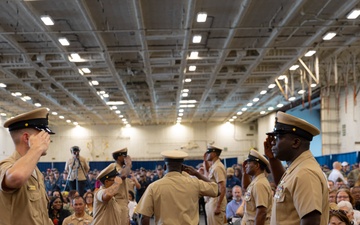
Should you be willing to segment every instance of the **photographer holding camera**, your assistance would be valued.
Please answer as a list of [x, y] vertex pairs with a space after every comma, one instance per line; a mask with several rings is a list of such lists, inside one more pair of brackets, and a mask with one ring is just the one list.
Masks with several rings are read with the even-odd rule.
[[78, 146], [75, 146], [71, 147], [70, 152], [72, 153], [72, 157], [67, 161], [65, 166], [65, 170], [69, 172], [67, 180], [66, 186], [69, 185], [70, 190], [76, 190], [79, 192], [80, 196], [83, 196], [86, 190], [87, 174], [88, 173], [90, 168], [89, 167], [88, 163], [84, 157], [80, 156], [80, 149]]

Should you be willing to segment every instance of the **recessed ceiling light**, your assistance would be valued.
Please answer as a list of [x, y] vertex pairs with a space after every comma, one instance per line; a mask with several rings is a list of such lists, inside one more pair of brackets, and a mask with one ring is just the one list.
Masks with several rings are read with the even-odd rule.
[[61, 44], [61, 45], [65, 46], [69, 46], [70, 44], [68, 40], [64, 37], [60, 38], [58, 40]]
[[183, 116], [183, 113], [178, 113], [179, 118], [180, 117]]
[[313, 83], [309, 86], [314, 87], [318, 86], [317, 85], [316, 83]]
[[229, 122], [233, 122], [235, 120], [233, 119], [229, 119]]
[[71, 120], [66, 120], [67, 123], [71, 123]]
[[323, 37], [323, 40], [330, 40], [336, 36], [336, 33], [334, 32], [330, 32], [326, 33]]
[[207, 13], [205, 12], [199, 12], [197, 15], [197, 22], [206, 22], [207, 17]]
[[58, 113], [56, 112], [52, 112], [52, 115], [58, 115]]
[[299, 65], [294, 65], [290, 67], [290, 68], [288, 69], [293, 71], [299, 68]]
[[6, 88], [8, 86], [6, 84], [2, 83], [0, 83], [0, 87], [2, 88]]
[[41, 105], [42, 104], [38, 103], [33, 104], [37, 107], [41, 107]]
[[60, 119], [64, 119], [64, 116], [59, 116]]
[[77, 126], [78, 124], [78, 122], [73, 122], [73, 124]]
[[303, 94], [307, 91], [303, 90], [300, 90], [299, 89], [298, 94]]
[[237, 111], [237, 115], [242, 115], [243, 112], [239, 111], [238, 113]]
[[193, 59], [197, 59], [198, 57], [198, 53], [200, 52], [196, 51], [192, 51], [190, 54], [190, 57], [188, 58]]
[[40, 17], [42, 18], [41, 19], [45, 25], [49, 26], [54, 25], [54, 23], [52, 19], [49, 15], [44, 15]]
[[255, 98], [254, 97], [253, 102], [258, 102], [259, 100], [259, 98]]
[[314, 50], [309, 50], [304, 56], [306, 57], [310, 57], [316, 53], [316, 51]]
[[91, 73], [91, 70], [88, 68], [82, 68], [81, 70], [85, 73]]
[[284, 104], [280, 103], [278, 104], [277, 105], [278, 109], [279, 108], [283, 107], [283, 105]]
[[360, 14], [360, 9], [354, 9], [347, 15], [347, 19], [356, 19]]
[[28, 101], [32, 99], [31, 98], [30, 96], [24, 96], [24, 99]]
[[181, 91], [185, 93], [189, 92], [189, 89], [184, 89]]
[[120, 114], [122, 112], [120, 110], [116, 110], [115, 112], [116, 114]]
[[238, 116], [233, 116], [232, 119], [236, 119], [237, 117]]
[[262, 90], [260, 93], [262, 95], [266, 94], [268, 92], [266, 90]]
[[8, 114], [4, 113], [1, 113], [0, 115], [2, 116], [6, 116]]
[[266, 111], [261, 111], [260, 114], [262, 115], [266, 113]]
[[268, 107], [269, 112], [270, 111], [274, 110], [274, 107]]
[[292, 101], [293, 101], [297, 98], [294, 97], [291, 97], [287, 100]]
[[192, 41], [194, 43], [200, 43], [202, 38], [202, 36], [200, 35], [194, 35]]
[[247, 103], [247, 106], [250, 107], [254, 104], [250, 102], [251, 103]]
[[104, 93], [106, 94], [103, 94], [104, 99], [105, 98], [109, 98], [109, 94], [108, 93]]
[[126, 103], [122, 101], [109, 101], [105, 103], [108, 105], [123, 105]]
[[243, 112], [247, 110], [247, 108], [245, 107], [241, 109]]
[[276, 85], [277, 84], [271, 84], [267, 87], [270, 89], [274, 88]]
[[192, 81], [190, 78], [188, 78], [184, 80], [187, 84], [188, 83]]
[[95, 80], [91, 81], [92, 85], [95, 85], [93, 86], [99, 85], [99, 82]]
[[287, 76], [285, 75], [281, 75], [276, 79], [280, 80], [284, 80]]
[[179, 112], [184, 112], [184, 109], [179, 109]]
[[188, 97], [190, 95], [187, 93], [182, 93], [182, 97]]
[[189, 71], [195, 71], [196, 70], [196, 66], [195, 65], [191, 65], [190, 67], [189, 65]]

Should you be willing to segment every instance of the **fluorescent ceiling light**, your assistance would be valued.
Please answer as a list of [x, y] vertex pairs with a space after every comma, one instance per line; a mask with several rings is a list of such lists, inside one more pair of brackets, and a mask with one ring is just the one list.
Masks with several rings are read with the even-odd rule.
[[37, 107], [41, 107], [41, 105], [42, 104], [38, 103], [33, 104]]
[[181, 117], [183, 116], [183, 113], [178, 113], [178, 116]]
[[248, 109], [245, 107], [241, 109], [243, 112], [244, 112]]
[[258, 102], [259, 100], [259, 98], [255, 98], [254, 97], [253, 102]]
[[104, 96], [102, 97], [108, 98], [110, 96], [108, 95], [110, 94], [106, 93], [102, 95]]
[[86, 60], [81, 58], [79, 54], [75, 53], [71, 53], [73, 54], [69, 54], [71, 55], [68, 57], [70, 62], [84, 62], [88, 60]]
[[179, 112], [184, 112], [184, 109], [179, 109]]
[[93, 86], [99, 85], [99, 82], [95, 80], [91, 81], [92, 85], [95, 85]]
[[0, 87], [2, 88], [6, 88], [8, 86], [6, 84], [2, 83], [0, 83]]
[[76, 127], [78, 124], [78, 122], [73, 122], [73, 123]]
[[260, 114], [262, 115], [266, 113], [266, 111], [261, 111]]
[[28, 101], [29, 100], [31, 100], [31, 97], [29, 96], [24, 96], [24, 99]]
[[194, 43], [200, 43], [202, 38], [202, 36], [200, 35], [194, 35], [192, 41]]
[[180, 103], [182, 104], [186, 104], [189, 103], [187, 104], [191, 103], [195, 103], [198, 101], [194, 100], [180, 100], [179, 104]]
[[294, 97], [291, 97], [287, 100], [292, 101], [293, 101], [297, 98]]
[[125, 118], [123, 118], [122, 121], [127, 121], [127, 119]]
[[126, 104], [122, 101], [109, 101], [105, 103], [108, 105], [122, 105]]
[[132, 126], [130, 124], [125, 124], [127, 125], [124, 127], [129, 128]]
[[199, 12], [197, 15], [197, 22], [206, 22], [207, 17], [207, 13], [205, 12]]
[[184, 89], [181, 91], [185, 93], [189, 92], [189, 89]]
[[120, 110], [116, 110], [115, 112], [116, 114], [120, 114], [122, 112]]
[[2, 116], [6, 116], [6, 113], [1, 113], [0, 115]]
[[52, 115], [57, 115], [59, 113], [55, 112], [52, 112]]
[[281, 75], [276, 79], [280, 80], [284, 80], [287, 76], [285, 75]]
[[196, 51], [192, 51], [190, 54], [190, 57], [188, 58], [193, 59], [197, 59], [198, 57], [198, 53], [200, 52]]
[[189, 94], [187, 93], [182, 93], [182, 97], [188, 97]]
[[299, 89], [298, 94], [303, 94], [307, 91], [303, 90], [300, 90]]
[[330, 40], [337, 35], [336, 34], [335, 32], [329, 32], [323, 36], [323, 40]]
[[262, 95], [266, 94], [268, 92], [266, 90], [262, 90], [260, 93]]
[[64, 119], [64, 116], [59, 116], [60, 119]]
[[314, 87], [318, 86], [317, 85], [316, 83], [313, 83], [309, 86]]
[[82, 68], [81, 70], [85, 73], [91, 73], [91, 70], [88, 68]]
[[196, 106], [193, 104], [189, 104], [187, 105], [179, 105], [180, 108], [192, 108]]
[[67, 123], [71, 123], [71, 120], [66, 120]]
[[195, 71], [196, 70], [196, 66], [195, 65], [191, 65], [190, 67], [189, 65], [189, 71]]
[[360, 9], [354, 9], [347, 15], [347, 19], [356, 19], [360, 14]]
[[268, 107], [269, 112], [270, 111], [274, 110], [274, 107]]
[[59, 38], [58, 40], [61, 44], [61, 45], [65, 46], [69, 46], [70, 44], [68, 40], [66, 38], [62, 37], [63, 38]]
[[187, 84], [188, 83], [192, 81], [190, 78], [188, 78], [184, 80]]
[[299, 68], [299, 65], [294, 65], [290, 67], [289, 70], [293, 71]]
[[276, 85], [277, 84], [271, 84], [267, 87], [270, 89], [274, 88]]
[[250, 102], [251, 103], [247, 103], [247, 106], [250, 107], [254, 104]]
[[103, 94], [107, 93], [106, 92], [102, 90], [103, 91], [99, 91], [99, 94], [103, 95]]
[[176, 117], [178, 118], [176, 119], [181, 121], [183, 119], [180, 117]]
[[283, 104], [280, 103], [276, 106], [279, 108], [283, 107]]
[[310, 57], [316, 53], [316, 51], [314, 50], [309, 50], [304, 56], [306, 57]]
[[80, 69], [78, 69], [78, 72], [82, 75], [84, 75], [84, 72]]
[[116, 110], [117, 108], [117, 106], [111, 106], [110, 109], [112, 110]]
[[233, 122], [235, 120], [233, 119], [229, 119], [229, 122]]
[[238, 114], [236, 115], [242, 115], [242, 112], [240, 111], [236, 113]]
[[45, 25], [49, 26], [54, 25], [54, 23], [50, 16], [46, 15], [42, 15], [44, 16], [41, 16], [41, 19]]
[[123, 118], [124, 116], [123, 115], [119, 115], [119, 118]]
[[232, 119], [236, 119], [237, 117], [238, 116], [233, 116]]

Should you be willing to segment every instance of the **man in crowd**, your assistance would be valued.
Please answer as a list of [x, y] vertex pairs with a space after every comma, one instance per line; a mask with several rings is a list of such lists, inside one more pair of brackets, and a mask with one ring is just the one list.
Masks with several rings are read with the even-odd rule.
[[63, 224], [64, 225], [90, 225], [90, 224], [93, 220], [93, 218], [86, 213], [85, 212], [85, 205], [86, 207], [85, 201], [82, 197], [78, 196], [72, 200], [72, 204], [74, 209], [74, 214], [71, 215], [64, 219]]
[[265, 171], [270, 174], [269, 164], [268, 160], [255, 149], [251, 149], [247, 160], [243, 164], [243, 169], [244, 173], [242, 177], [242, 183], [244, 188], [246, 188], [246, 192], [244, 197], [245, 203], [245, 208], [243, 220], [243, 225], [250, 225], [254, 224], [259, 225], [266, 225], [270, 224], [270, 217], [272, 205], [272, 201], [273, 197], [271, 188], [270, 184], [265, 175]]
[[340, 178], [343, 182], [345, 185], [346, 183], [346, 181], [344, 177], [341, 172], [341, 170], [342, 166], [340, 162], [336, 161], [333, 164], [333, 169], [329, 175], [328, 180], [333, 180], [331, 181], [338, 182], [336, 181]]
[[226, 211], [226, 217], [228, 221], [230, 220], [231, 222], [232, 218], [236, 218], [243, 217], [243, 213], [238, 215], [236, 213], [239, 208], [240, 207], [244, 207], [244, 205], [245, 201], [243, 201], [242, 196], [242, 191], [240, 186], [239, 185], [235, 185], [232, 189], [232, 193], [233, 199], [227, 204]]
[[114, 196], [116, 201], [119, 205], [121, 212], [120, 216], [121, 222], [120, 224], [128, 224], [130, 219], [129, 216], [128, 201], [129, 203], [128, 194], [128, 190], [129, 178], [126, 178], [130, 175], [132, 164], [131, 158], [128, 154], [127, 156], [128, 151], [127, 147], [122, 149], [116, 150], [112, 153], [113, 158], [115, 161], [114, 165], [122, 180], [123, 180], [122, 184], [120, 184], [119, 189], [115, 196]]
[[[205, 156], [207, 160], [203, 163], [206, 164], [205, 169], [205, 175], [212, 181], [218, 184], [220, 192], [220, 196], [207, 198], [206, 205], [207, 223], [210, 225], [222, 225], [224, 221], [226, 209], [227, 201], [225, 197], [226, 193], [226, 173], [225, 168], [219, 158], [222, 151], [223, 150], [215, 146], [208, 146]], [[212, 163], [210, 168], [208, 162]], [[209, 168], [209, 170], [206, 169]]]
[[[318, 135], [320, 132], [316, 127], [301, 119], [279, 111], [277, 113], [274, 131], [267, 133], [268, 137], [264, 143], [265, 154], [268, 156], [273, 177], [277, 187], [272, 208], [271, 220], [270, 225], [328, 225], [329, 213], [328, 188], [327, 181], [319, 165], [309, 150], [310, 144], [314, 136]], [[286, 173], [281, 161], [286, 161], [288, 166]]]
[[39, 159], [46, 154], [50, 143], [50, 134], [54, 134], [48, 127], [48, 112], [46, 108], [41, 108], [16, 116], [8, 120], [4, 123], [4, 127], [9, 129], [10, 134], [15, 146], [15, 150], [13, 154], [0, 162], [0, 212], [1, 224], [10, 225], [51, 225], [52, 223], [49, 218], [47, 208], [48, 200], [44, 185], [44, 178], [37, 166]]
[[112, 163], [101, 171], [98, 176], [96, 180], [100, 180], [103, 185], [94, 194], [94, 202], [93, 209], [94, 219], [92, 225], [110, 225], [121, 224], [121, 209], [114, 196], [120, 192], [120, 186], [123, 182], [118, 173], [113, 163]]
[[65, 170], [69, 171], [69, 175], [68, 179], [70, 190], [76, 190], [79, 192], [80, 196], [83, 196], [86, 190], [87, 178], [87, 172], [88, 174], [90, 168], [89, 167], [88, 163], [84, 157], [80, 156], [80, 148], [77, 146], [73, 146], [70, 150], [72, 157], [66, 162], [65, 166]]
[[[218, 195], [218, 188], [216, 183], [212, 182], [207, 178], [199, 173], [195, 168], [189, 166], [183, 165], [184, 158], [188, 156], [186, 152], [178, 150], [162, 151], [161, 154], [164, 158], [167, 173], [163, 178], [149, 185], [136, 208], [136, 212], [142, 215], [142, 225], [149, 225], [151, 216], [155, 215], [155, 224], [188, 225], [199, 224], [199, 217], [198, 204], [199, 196], [205, 195], [214, 197]], [[196, 178], [189, 176], [189, 174], [196, 177]]]
[[226, 181], [226, 188], [230, 188], [231, 189], [236, 185], [241, 186], [241, 182], [238, 178], [234, 176], [234, 169], [231, 167], [230, 167], [226, 169], [227, 180]]
[[156, 174], [153, 179], [153, 182], [160, 179], [164, 176], [164, 171], [162, 165], [158, 165], [157, 167]]

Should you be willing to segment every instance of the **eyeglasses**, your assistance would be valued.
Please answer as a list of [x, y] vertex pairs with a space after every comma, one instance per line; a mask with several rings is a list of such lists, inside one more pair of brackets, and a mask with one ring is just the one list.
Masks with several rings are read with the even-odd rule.
[[337, 196], [338, 199], [349, 199], [349, 196]]

